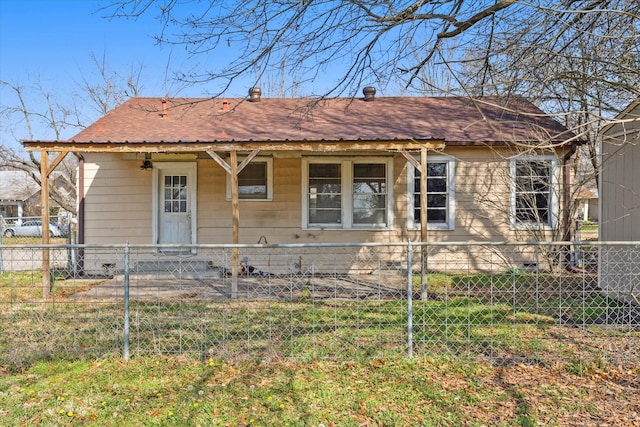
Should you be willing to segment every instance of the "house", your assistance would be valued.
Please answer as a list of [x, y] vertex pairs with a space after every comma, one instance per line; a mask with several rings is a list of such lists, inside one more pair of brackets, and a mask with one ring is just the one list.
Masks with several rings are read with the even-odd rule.
[[[600, 202], [600, 240], [607, 242], [640, 242], [640, 98], [638, 98], [612, 120], [610, 124], [603, 129], [601, 143]], [[640, 258], [640, 250], [637, 245], [633, 248], [617, 248], [611, 245], [601, 250], [599, 259], [600, 287], [611, 293], [640, 305], [640, 275], [638, 269]]]
[[463, 97], [376, 97], [374, 88], [367, 87], [363, 98], [313, 99], [263, 99], [258, 88], [251, 89], [248, 99], [194, 99], [132, 98], [67, 141], [25, 141], [28, 151], [81, 153], [80, 215], [81, 242], [88, 244], [132, 243], [137, 244], [257, 243], [263, 238], [271, 244], [332, 242], [487, 241], [557, 240], [569, 234], [564, 205], [569, 206], [568, 162], [580, 142], [568, 130], [522, 97], [472, 99]]
[[[20, 170], [12, 170], [10, 171], [0, 171], [0, 214], [6, 221], [20, 223], [24, 217], [41, 217], [41, 197], [40, 186], [32, 177], [28, 172]], [[61, 173], [53, 172], [52, 183], [56, 188], [59, 194], [66, 195], [69, 193], [69, 181], [63, 177]], [[56, 216], [56, 221], [67, 221], [71, 214], [54, 202], [52, 202], [50, 212]]]
[[598, 222], [598, 190], [594, 188], [589, 188], [585, 186], [579, 190], [575, 196], [576, 204], [575, 216], [578, 221]]
[[39, 215], [39, 202], [40, 186], [29, 176], [27, 172], [10, 170], [12, 171], [0, 171], [0, 215], [4, 218], [13, 218], [20, 219], [25, 216], [32, 216]]

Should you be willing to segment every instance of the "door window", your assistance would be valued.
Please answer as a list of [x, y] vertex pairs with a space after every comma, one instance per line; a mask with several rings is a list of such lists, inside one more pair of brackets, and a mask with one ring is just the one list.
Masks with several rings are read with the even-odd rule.
[[186, 213], [188, 208], [187, 176], [183, 175], [167, 175], [164, 179], [164, 213]]

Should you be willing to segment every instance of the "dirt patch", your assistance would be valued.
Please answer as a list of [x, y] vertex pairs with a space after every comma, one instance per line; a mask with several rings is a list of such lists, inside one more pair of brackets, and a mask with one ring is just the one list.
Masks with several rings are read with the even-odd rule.
[[[177, 279], [135, 279], [130, 281], [129, 288], [130, 300], [158, 300], [178, 298], [212, 300], [221, 300], [233, 298], [252, 300], [281, 300], [285, 301], [311, 299], [373, 299], [380, 300], [401, 299], [406, 297], [406, 293], [403, 289], [404, 283], [400, 280], [387, 280], [383, 283], [366, 276], [315, 277], [293, 276], [239, 276], [237, 283], [237, 290], [234, 295], [231, 277], [212, 279], [183, 280]], [[122, 300], [124, 293], [124, 281], [120, 278], [113, 278], [91, 286], [82, 286], [73, 291], [69, 289], [64, 295], [79, 300]]]

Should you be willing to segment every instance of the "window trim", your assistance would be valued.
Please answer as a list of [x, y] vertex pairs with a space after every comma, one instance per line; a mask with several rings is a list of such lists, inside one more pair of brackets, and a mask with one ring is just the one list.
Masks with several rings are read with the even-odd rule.
[[[302, 222], [301, 229], [326, 230], [389, 230], [393, 228], [394, 217], [393, 202], [393, 157], [350, 157], [346, 159], [342, 157], [331, 157], [302, 157], [302, 183], [301, 188]], [[385, 184], [387, 189], [386, 198], [386, 224], [382, 225], [365, 224], [361, 225], [353, 224], [353, 164], [361, 164], [368, 163], [385, 164], [386, 180]], [[318, 163], [341, 164], [341, 187], [342, 191], [341, 222], [337, 224], [309, 224], [309, 205], [308, 201], [309, 183], [309, 165]]]
[[[455, 179], [456, 159], [450, 156], [440, 154], [438, 155], [427, 155], [427, 163], [447, 163], [447, 189], [448, 203], [447, 210], [448, 214], [446, 223], [427, 223], [427, 230], [455, 230], [455, 209], [456, 205], [455, 200]], [[415, 221], [415, 196], [414, 192], [415, 186], [415, 175], [416, 167], [408, 161], [407, 166], [407, 228], [410, 230], [421, 230], [421, 223]], [[416, 160], [419, 162], [420, 158], [416, 156]]]
[[[273, 157], [261, 156], [256, 156], [248, 163], [266, 163], [267, 168], [266, 177], [267, 181], [266, 185], [267, 189], [267, 193], [266, 198], [238, 198], [239, 202], [258, 202], [273, 201]], [[229, 201], [232, 199], [231, 178], [230, 174], [226, 173], [226, 200]], [[239, 157], [238, 160], [240, 162], [244, 159]]]
[[[556, 230], [558, 226], [559, 210], [558, 189], [559, 191], [559, 176], [558, 157], [551, 155], [528, 155], [515, 157], [510, 160], [509, 170], [510, 176], [510, 204], [509, 208], [510, 230]], [[549, 219], [549, 223], [518, 222], [516, 216], [516, 163], [519, 161], [525, 161], [529, 162], [542, 161], [546, 161], [550, 162], [551, 171], [550, 176]]]

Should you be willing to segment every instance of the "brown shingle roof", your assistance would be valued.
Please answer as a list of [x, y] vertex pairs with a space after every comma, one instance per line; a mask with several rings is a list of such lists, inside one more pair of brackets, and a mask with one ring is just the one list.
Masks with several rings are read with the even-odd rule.
[[69, 140], [76, 143], [125, 142], [207, 142], [252, 141], [259, 142], [282, 141], [380, 141], [444, 139], [448, 145], [485, 143], [563, 141], [573, 136], [564, 126], [547, 116], [534, 105], [520, 97], [505, 98], [487, 97], [472, 101], [468, 98], [456, 97], [377, 97], [374, 101], [366, 102], [361, 99], [338, 98], [325, 100], [264, 98], [259, 102], [249, 102], [244, 99], [232, 99], [176, 98], [167, 100], [164, 112], [161, 98], [132, 98]]

